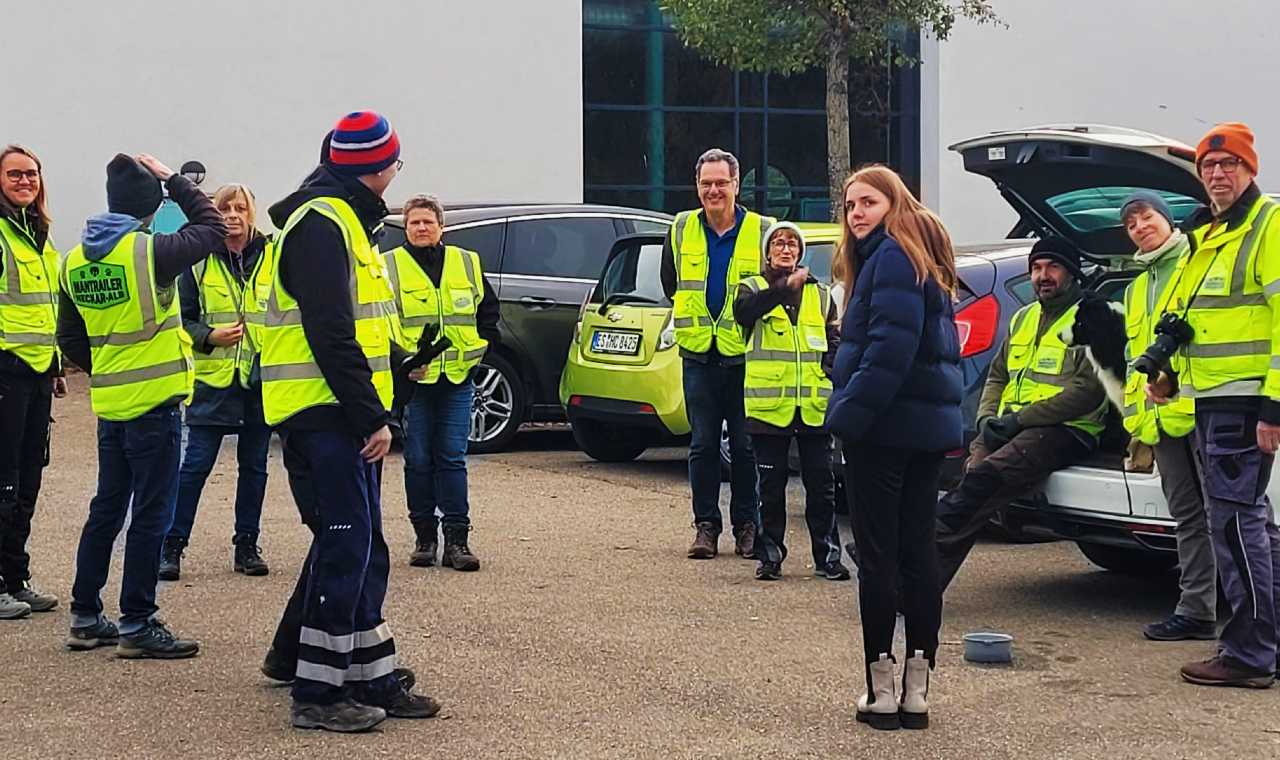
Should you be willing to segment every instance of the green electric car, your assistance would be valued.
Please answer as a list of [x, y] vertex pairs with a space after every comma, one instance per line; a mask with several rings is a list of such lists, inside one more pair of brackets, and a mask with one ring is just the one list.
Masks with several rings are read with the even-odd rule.
[[[560, 383], [560, 398], [578, 445], [592, 458], [607, 462], [631, 461], [650, 447], [680, 443], [689, 433], [682, 388], [682, 363], [675, 343], [671, 304], [662, 291], [660, 268], [664, 235], [647, 233], [620, 237], [611, 250], [597, 284], [583, 302]], [[820, 281], [829, 282], [833, 250], [840, 231], [838, 224], [800, 224], [806, 241], [806, 264]]]

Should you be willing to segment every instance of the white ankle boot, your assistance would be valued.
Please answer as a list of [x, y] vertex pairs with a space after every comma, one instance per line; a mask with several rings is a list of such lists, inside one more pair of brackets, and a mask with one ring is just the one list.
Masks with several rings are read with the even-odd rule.
[[930, 673], [929, 662], [922, 650], [916, 650], [913, 656], [905, 662], [900, 717], [901, 727], [911, 729], [924, 729], [928, 727], [928, 697]]
[[870, 680], [867, 693], [860, 697], [857, 704], [857, 720], [880, 730], [894, 730], [900, 727], [899, 707], [895, 694], [895, 665], [890, 654], [881, 654], [876, 662], [869, 664]]

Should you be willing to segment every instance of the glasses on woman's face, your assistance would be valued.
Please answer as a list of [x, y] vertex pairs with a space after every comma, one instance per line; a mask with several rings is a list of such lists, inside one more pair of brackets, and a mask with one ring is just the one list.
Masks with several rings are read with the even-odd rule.
[[40, 175], [40, 171], [36, 169], [25, 170], [11, 169], [5, 171], [5, 176], [12, 182], [16, 183], [24, 179], [33, 183], [39, 179]]
[[1200, 166], [1200, 174], [1204, 177], [1208, 177], [1213, 175], [1216, 169], [1221, 168], [1224, 174], [1230, 175], [1236, 171], [1243, 162], [1237, 157], [1227, 157], [1219, 159], [1203, 161]]
[[777, 239], [770, 242], [770, 247], [776, 250], [783, 251], [800, 251], [800, 245], [799, 241], [788, 239]]

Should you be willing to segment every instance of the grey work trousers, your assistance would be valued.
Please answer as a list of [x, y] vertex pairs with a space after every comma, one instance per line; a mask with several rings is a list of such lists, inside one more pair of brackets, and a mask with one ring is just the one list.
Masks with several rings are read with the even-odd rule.
[[1159, 441], [1153, 448], [1161, 480], [1162, 489], [1171, 515], [1175, 521], [1180, 577], [1180, 597], [1173, 613], [1196, 620], [1214, 622], [1216, 618], [1216, 568], [1213, 545], [1193, 448], [1192, 437], [1172, 438], [1162, 434]]

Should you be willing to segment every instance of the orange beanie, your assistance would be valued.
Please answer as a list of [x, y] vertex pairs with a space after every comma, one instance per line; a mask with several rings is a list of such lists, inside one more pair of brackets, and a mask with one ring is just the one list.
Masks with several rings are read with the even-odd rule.
[[1200, 140], [1196, 152], [1196, 161], [1197, 167], [1208, 152], [1222, 150], [1239, 157], [1250, 169], [1253, 174], [1258, 174], [1258, 159], [1254, 144], [1254, 135], [1248, 126], [1239, 122], [1227, 122], [1216, 125]]

